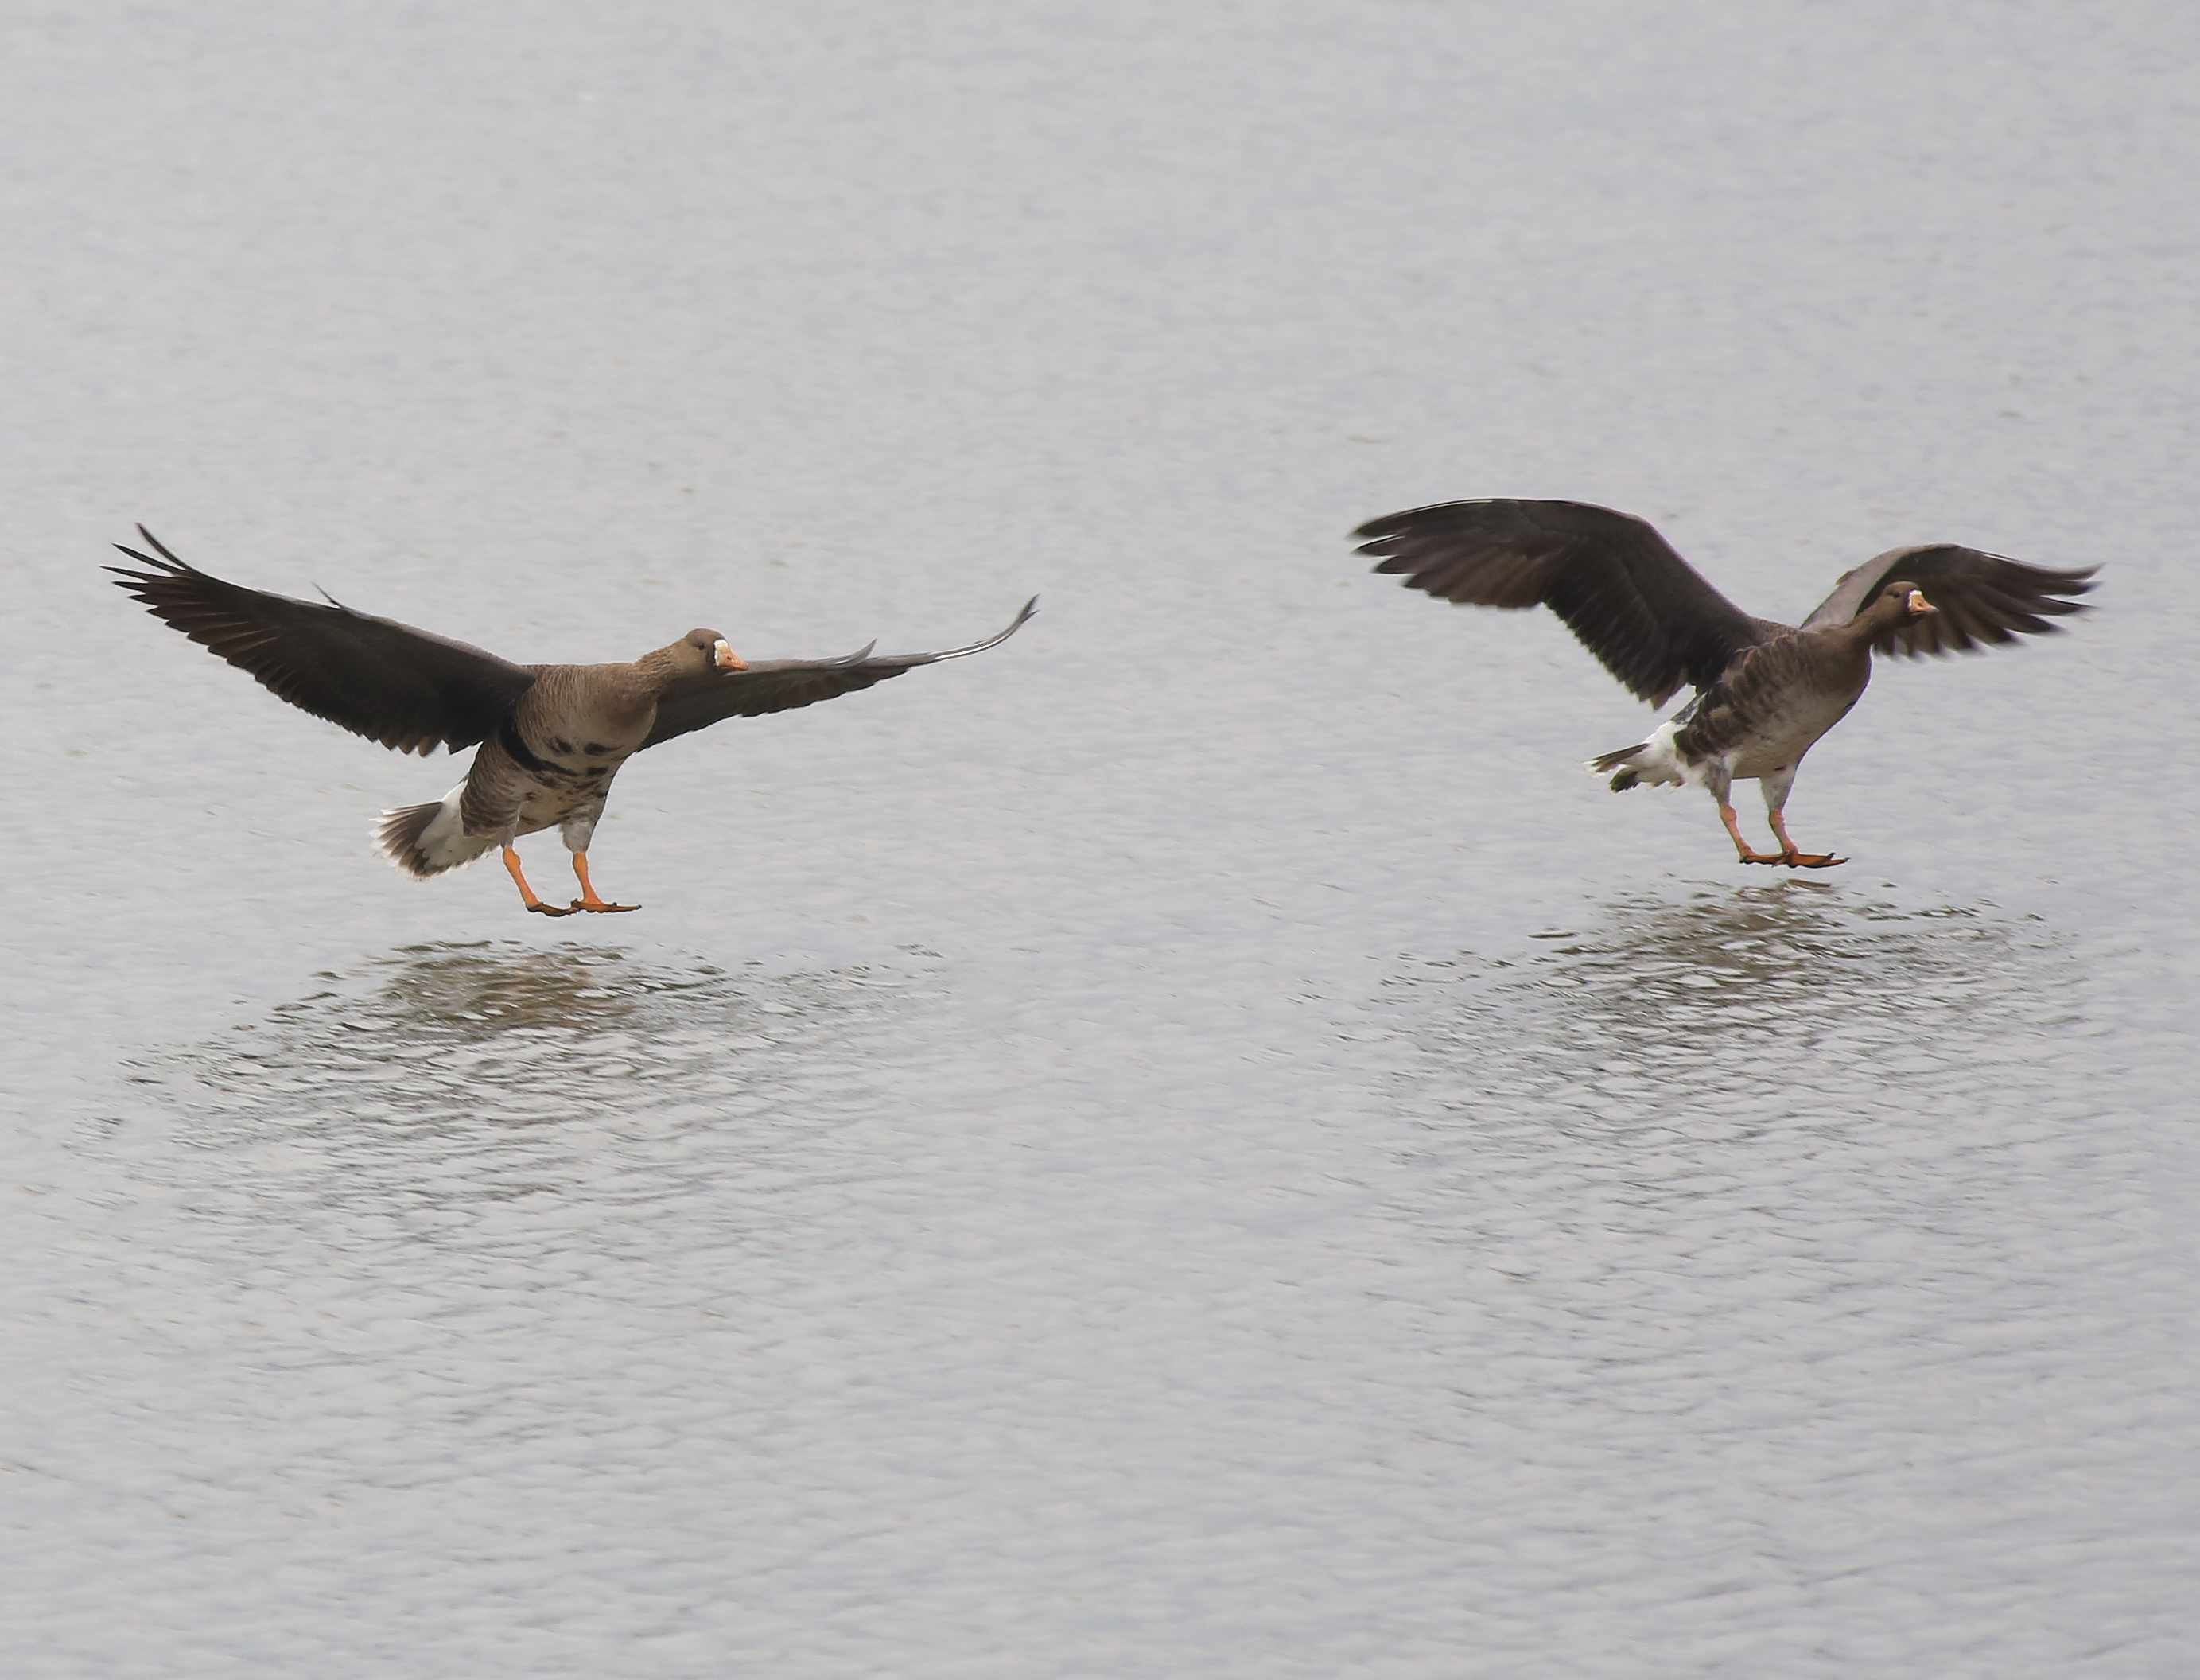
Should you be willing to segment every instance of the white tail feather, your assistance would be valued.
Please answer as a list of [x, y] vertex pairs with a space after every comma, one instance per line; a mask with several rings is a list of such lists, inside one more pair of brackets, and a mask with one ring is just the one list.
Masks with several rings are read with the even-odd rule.
[[1679, 731], [1678, 720], [1668, 719], [1652, 732], [1632, 764], [1642, 782], [1653, 786], [1702, 785], [1700, 777], [1682, 761], [1674, 741]]
[[495, 836], [467, 836], [464, 832], [459, 807], [464, 782], [448, 791], [440, 802], [385, 811], [375, 822], [376, 846], [397, 869], [422, 880], [475, 861], [498, 846]]

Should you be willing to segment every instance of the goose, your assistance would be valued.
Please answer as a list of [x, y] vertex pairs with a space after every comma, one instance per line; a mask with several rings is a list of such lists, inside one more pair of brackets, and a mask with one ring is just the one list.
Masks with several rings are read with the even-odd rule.
[[[627, 664], [525, 664], [325, 599], [323, 605], [230, 583], [181, 561], [141, 524], [137, 531], [151, 553], [115, 544], [136, 567], [108, 566], [118, 584], [161, 620], [251, 676], [281, 700], [401, 753], [478, 748], [465, 779], [436, 800], [384, 811], [375, 823], [376, 846], [401, 873], [424, 880], [498, 851], [527, 911], [552, 916], [631, 911], [640, 906], [602, 899], [589, 878], [588, 848], [614, 777], [630, 756], [725, 719], [793, 710], [868, 688], [916, 667], [980, 654], [1006, 641], [1037, 612], [1033, 596], [1003, 630], [987, 639], [942, 652], [875, 656], [875, 643], [839, 659], [744, 661], [717, 629], [698, 629]], [[582, 894], [565, 906], [541, 900], [524, 875], [514, 840], [554, 826], [559, 829]]]
[[[1696, 571], [1643, 518], [1572, 500], [1485, 499], [1431, 505], [1372, 519], [1352, 533], [1378, 573], [1401, 576], [1407, 586], [1450, 602], [1512, 609], [1548, 606], [1620, 683], [1653, 706], [1663, 706], [1686, 682], [1694, 696], [1642, 740], [1587, 761], [1618, 793], [1640, 785], [1696, 786], [1711, 793], [1741, 863], [1823, 869], [1847, 861], [1831, 853], [1805, 853], [1788, 835], [1783, 811], [1803, 756], [1858, 703], [1869, 679], [1873, 653], [1918, 656], [1972, 651], [2060, 629], [2051, 619], [2080, 612], [2096, 570], [2050, 571], [1950, 542], [1893, 548], [1846, 572], [1798, 628], [1743, 613]], [[1732, 781], [1758, 779], [1779, 851], [1759, 853], [1742, 837], [1729, 794]]]

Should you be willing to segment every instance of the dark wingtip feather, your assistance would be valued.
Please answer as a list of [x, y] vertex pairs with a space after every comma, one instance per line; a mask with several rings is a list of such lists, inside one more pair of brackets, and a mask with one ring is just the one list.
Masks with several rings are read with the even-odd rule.
[[1453, 526], [1463, 520], [1471, 520], [1495, 506], [1526, 506], [1499, 499], [1457, 500], [1419, 506], [1372, 518], [1355, 529], [1350, 536], [1361, 540], [1389, 538]]
[[192, 570], [155, 537], [143, 524], [138, 523], [136, 528], [142, 538], [164, 559], [174, 566], [186, 571]]
[[112, 545], [118, 552], [152, 570], [149, 574], [132, 574], [122, 568], [107, 567], [109, 571], [121, 573], [126, 576], [146, 576], [155, 578], [177, 576], [177, 570], [175, 566], [122, 544]]

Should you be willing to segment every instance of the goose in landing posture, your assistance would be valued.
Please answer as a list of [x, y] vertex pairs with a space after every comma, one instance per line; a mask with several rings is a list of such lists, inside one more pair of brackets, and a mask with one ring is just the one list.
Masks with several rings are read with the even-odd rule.
[[[1846, 861], [1828, 853], [1804, 853], [1788, 836], [1783, 810], [1803, 755], [1854, 705], [1868, 684], [1873, 653], [1916, 656], [1969, 651], [2059, 629], [2051, 618], [2080, 612], [2095, 570], [2049, 571], [1951, 543], [1893, 549], [1847, 572], [1799, 628], [1747, 615], [1698, 573], [1642, 518], [1572, 501], [1491, 499], [1428, 506], [1370, 521], [1354, 533], [1379, 573], [1401, 575], [1407, 586], [1453, 602], [1512, 609], [1548, 605], [1618, 680], [1644, 701], [1661, 706], [1686, 682], [1695, 695], [1644, 740], [1589, 761], [1619, 792], [1641, 784], [1700, 786], [1711, 794], [1741, 863], [1823, 869]], [[1733, 780], [1758, 778], [1779, 852], [1757, 852], [1741, 836], [1729, 795]]]
[[[1036, 611], [1036, 597], [996, 636], [944, 652], [877, 657], [869, 647], [840, 659], [746, 662], [716, 629], [699, 629], [628, 664], [515, 664], [478, 648], [342, 606], [290, 599], [228, 582], [183, 563], [140, 525], [149, 553], [115, 545], [142, 570], [110, 566], [120, 586], [168, 624], [248, 673], [281, 700], [389, 748], [419, 754], [479, 746], [465, 778], [439, 800], [384, 812], [375, 828], [377, 847], [402, 872], [424, 879], [499, 851], [527, 910], [549, 916], [635, 910], [600, 898], [590, 880], [587, 852], [613, 778], [632, 754], [724, 719], [796, 709], [872, 686], [915, 667], [985, 652], [1011, 636]], [[582, 896], [564, 907], [542, 902], [526, 881], [512, 841], [552, 826], [560, 828]]]

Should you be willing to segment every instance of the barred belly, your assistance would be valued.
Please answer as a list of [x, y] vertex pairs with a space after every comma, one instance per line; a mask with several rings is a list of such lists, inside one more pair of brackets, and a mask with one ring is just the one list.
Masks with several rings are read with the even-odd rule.
[[523, 800], [515, 833], [526, 835], [553, 827], [582, 830], [580, 844], [586, 845], [586, 831], [592, 830], [605, 805], [610, 785], [623, 758], [577, 761], [545, 758], [530, 775], [530, 786]]

